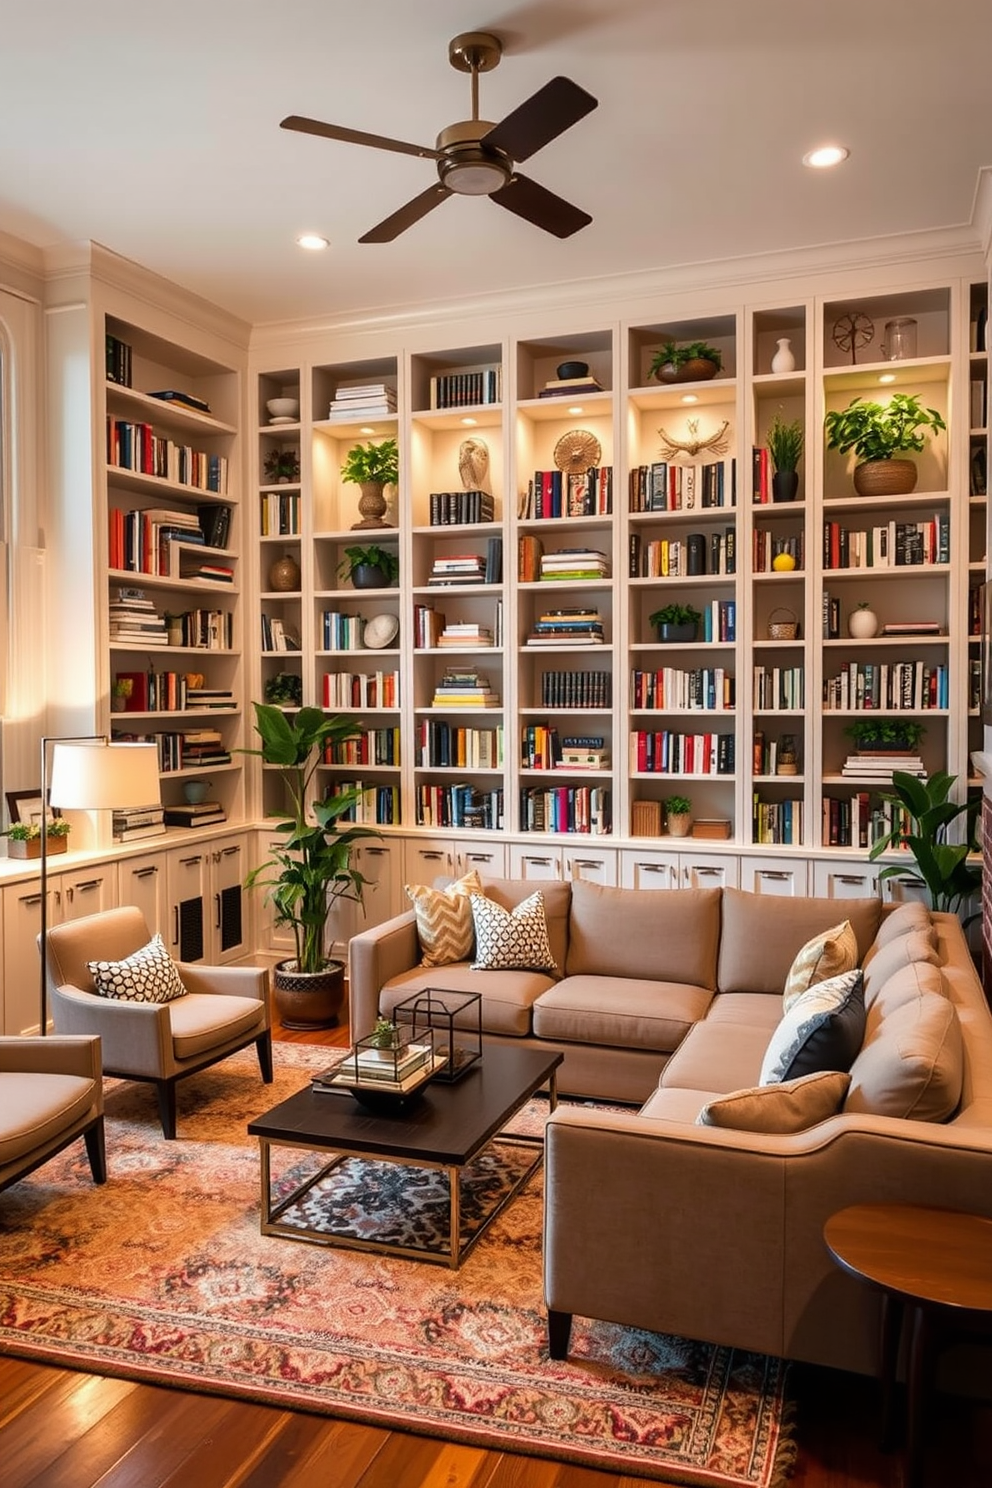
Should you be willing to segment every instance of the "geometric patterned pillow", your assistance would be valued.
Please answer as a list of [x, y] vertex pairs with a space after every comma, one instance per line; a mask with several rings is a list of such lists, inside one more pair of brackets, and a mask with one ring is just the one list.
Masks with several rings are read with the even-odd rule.
[[796, 955], [786, 979], [783, 997], [783, 1011], [787, 1013], [795, 1001], [814, 984], [855, 968], [858, 964], [857, 938], [848, 919], [808, 940]]
[[864, 1042], [866, 1022], [862, 971], [856, 968], [814, 985], [796, 999], [771, 1036], [763, 1061], [758, 1083], [763, 1086], [788, 1081], [819, 1071], [849, 1072]]
[[479, 894], [473, 894], [470, 901], [475, 930], [476, 956], [471, 969], [527, 969], [556, 972], [558, 969], [551, 951], [542, 893], [539, 890], [510, 910]]
[[441, 891], [421, 885], [405, 885], [405, 892], [414, 905], [421, 952], [421, 966], [438, 967], [462, 961], [471, 956], [474, 942], [474, 931], [470, 895], [482, 892], [483, 886], [477, 870], [473, 870]]
[[186, 989], [160, 935], [156, 934], [148, 944], [122, 961], [92, 961], [87, 963], [87, 968], [95, 981], [95, 992], [110, 999], [149, 1003], [165, 1003], [186, 995]]

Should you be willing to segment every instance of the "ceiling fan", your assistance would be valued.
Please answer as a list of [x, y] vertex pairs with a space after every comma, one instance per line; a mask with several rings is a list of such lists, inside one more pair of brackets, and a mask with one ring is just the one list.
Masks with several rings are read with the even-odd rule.
[[478, 118], [478, 75], [497, 67], [502, 54], [502, 43], [490, 33], [468, 32], [455, 37], [449, 44], [449, 61], [454, 68], [471, 74], [472, 117], [440, 131], [434, 149], [294, 115], [282, 119], [281, 128], [435, 160], [440, 180], [360, 237], [362, 243], [390, 242], [453, 194], [487, 195], [499, 205], [559, 238], [568, 237], [592, 221], [591, 216], [515, 170], [515, 162], [527, 159], [598, 106], [598, 101], [567, 77], [555, 77], [497, 124]]

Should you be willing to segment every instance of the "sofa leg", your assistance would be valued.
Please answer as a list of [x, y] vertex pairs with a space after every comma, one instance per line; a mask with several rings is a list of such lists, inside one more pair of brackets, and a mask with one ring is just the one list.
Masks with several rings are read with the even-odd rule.
[[273, 1068], [272, 1037], [271, 1030], [268, 1030], [256, 1040], [257, 1055], [263, 1083], [268, 1084], [273, 1082]]
[[567, 1357], [573, 1317], [571, 1313], [556, 1311], [548, 1309], [548, 1330], [549, 1356], [553, 1359], [563, 1360]]
[[156, 1082], [160, 1120], [165, 1138], [175, 1140], [177, 1135], [177, 1119], [176, 1082], [172, 1080], [164, 1080]]
[[107, 1170], [104, 1118], [102, 1114], [84, 1134], [85, 1145], [94, 1183], [99, 1185], [107, 1182]]

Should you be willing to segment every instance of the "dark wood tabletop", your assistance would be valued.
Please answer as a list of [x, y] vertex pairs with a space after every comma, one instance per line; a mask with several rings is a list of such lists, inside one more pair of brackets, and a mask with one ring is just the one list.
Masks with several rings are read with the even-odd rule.
[[851, 1275], [906, 1300], [977, 1312], [992, 1311], [992, 1219], [957, 1211], [893, 1203], [860, 1204], [843, 1209], [826, 1221], [824, 1239], [837, 1264]]
[[430, 1082], [419, 1099], [394, 1114], [377, 1114], [363, 1108], [348, 1091], [329, 1090], [315, 1091], [310, 1085], [252, 1121], [248, 1127], [249, 1135], [304, 1146], [312, 1143], [314, 1147], [450, 1165], [464, 1165], [493, 1138], [514, 1112], [545, 1084], [564, 1057], [554, 1050], [485, 1045], [482, 1059], [455, 1083]]

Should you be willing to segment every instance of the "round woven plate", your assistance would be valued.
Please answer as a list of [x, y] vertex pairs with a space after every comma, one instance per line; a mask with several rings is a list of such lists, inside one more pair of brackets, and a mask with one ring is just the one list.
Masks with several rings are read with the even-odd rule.
[[601, 446], [594, 434], [587, 430], [578, 429], [572, 430], [561, 436], [554, 449], [554, 460], [557, 468], [567, 474], [576, 474], [583, 473], [593, 466], [598, 466], [601, 459]]

